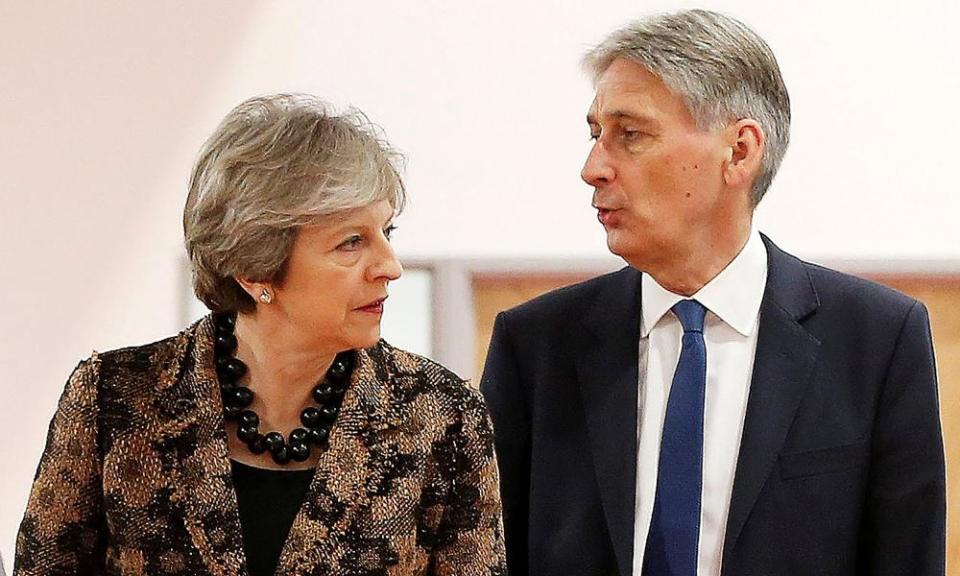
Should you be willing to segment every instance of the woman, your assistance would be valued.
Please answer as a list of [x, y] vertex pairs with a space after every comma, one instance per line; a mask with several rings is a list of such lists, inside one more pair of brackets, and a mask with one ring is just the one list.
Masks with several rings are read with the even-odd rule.
[[479, 395], [444, 367], [378, 340], [388, 283], [402, 274], [388, 239], [405, 197], [392, 152], [361, 113], [334, 115], [320, 102], [307, 96], [280, 95], [249, 100], [230, 112], [204, 147], [192, 176], [184, 216], [185, 242], [192, 266], [195, 294], [214, 312], [177, 336], [153, 344], [97, 354], [80, 364], [69, 380], [55, 416], [18, 538], [14, 574], [285, 575], [501, 574], [505, 572], [499, 497], [490, 423]]

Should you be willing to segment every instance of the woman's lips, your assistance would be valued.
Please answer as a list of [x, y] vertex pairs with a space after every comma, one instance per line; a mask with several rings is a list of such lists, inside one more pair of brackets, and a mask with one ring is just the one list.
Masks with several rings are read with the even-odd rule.
[[383, 298], [362, 307], [356, 309], [359, 311], [364, 312], [372, 314], [382, 314], [384, 306], [383, 305], [386, 298]]

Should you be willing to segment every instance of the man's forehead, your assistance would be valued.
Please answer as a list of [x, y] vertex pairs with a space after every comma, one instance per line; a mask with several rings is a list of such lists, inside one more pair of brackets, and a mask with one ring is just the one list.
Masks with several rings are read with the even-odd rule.
[[638, 119], [645, 119], [649, 117], [651, 112], [643, 92], [625, 91], [614, 93], [602, 93], [598, 91], [590, 105], [587, 114], [587, 122], [594, 122], [604, 119], [633, 118]]
[[588, 111], [587, 117], [589, 122], [597, 121], [601, 119], [630, 117], [641, 120], [649, 120], [658, 116], [658, 112], [668, 101], [677, 98], [658, 77], [639, 64], [625, 59], [617, 59], [599, 76], [595, 84], [595, 94]]

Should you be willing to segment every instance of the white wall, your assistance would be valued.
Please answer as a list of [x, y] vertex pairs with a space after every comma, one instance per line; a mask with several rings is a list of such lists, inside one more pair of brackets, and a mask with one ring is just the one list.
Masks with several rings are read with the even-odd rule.
[[[0, 453], [6, 468], [0, 478], [0, 552], [10, 561], [16, 528], [52, 412], [68, 371], [89, 351], [158, 339], [180, 328], [180, 215], [190, 164], [202, 141], [228, 109], [249, 95], [280, 91], [312, 91], [338, 104], [353, 103], [368, 113], [409, 156], [407, 179], [413, 201], [396, 237], [400, 254], [413, 257], [596, 257], [605, 254], [603, 236], [589, 208], [589, 190], [577, 177], [589, 143], [583, 118], [592, 93], [577, 64], [581, 53], [610, 29], [646, 11], [693, 5], [687, 2], [595, 0], [591, 2], [479, 1], [363, 2], [251, 1], [155, 2], [1, 0], [0, 5], [0, 327]], [[741, 17], [765, 36], [779, 57], [794, 106], [793, 144], [771, 193], [760, 209], [761, 227], [787, 248], [809, 258], [906, 262], [926, 259], [950, 267], [960, 261], [960, 195], [954, 176], [960, 120], [954, 99], [960, 91], [960, 5], [953, 1], [876, 2], [730, 0], [699, 3]]]

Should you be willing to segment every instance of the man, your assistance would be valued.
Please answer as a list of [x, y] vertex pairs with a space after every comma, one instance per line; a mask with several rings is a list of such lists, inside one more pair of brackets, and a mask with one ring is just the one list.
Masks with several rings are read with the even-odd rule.
[[789, 99], [774, 56], [762, 39], [740, 22], [712, 12], [693, 10], [644, 19], [612, 34], [584, 59], [597, 91], [587, 118], [594, 144], [582, 170], [610, 248], [630, 267], [544, 296], [498, 315], [481, 384], [493, 418], [501, 477], [509, 569], [512, 576], [795, 575], [940, 575], [944, 574], [945, 480], [934, 362], [926, 309], [919, 302], [880, 286], [801, 261], [783, 251], [753, 229], [752, 213], [773, 179], [789, 141]]

